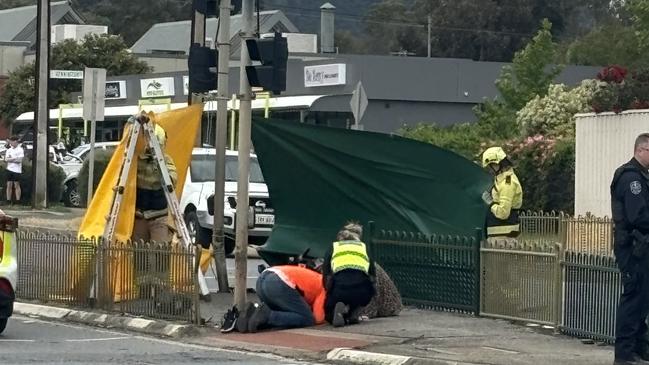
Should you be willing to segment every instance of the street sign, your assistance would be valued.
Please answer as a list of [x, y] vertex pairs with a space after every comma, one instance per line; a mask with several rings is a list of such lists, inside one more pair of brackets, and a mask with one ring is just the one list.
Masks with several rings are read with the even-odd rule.
[[95, 140], [96, 132], [96, 122], [104, 120], [105, 95], [106, 91], [106, 69], [96, 68], [85, 68], [84, 76], [83, 95], [83, 116], [84, 120], [89, 120], [91, 124], [89, 162], [89, 168], [87, 198], [88, 206], [92, 200], [93, 190]]
[[83, 119], [91, 121], [104, 121], [104, 113], [106, 85], [106, 70], [97, 68], [86, 68], [83, 89]]
[[351, 128], [356, 129], [362, 129], [359, 122], [362, 118], [365, 111], [368, 105], [368, 99], [364, 89], [360, 81], [359, 81], [352, 95], [350, 103], [352, 113], [353, 113], [355, 121], [355, 125]]
[[84, 71], [78, 70], [50, 70], [50, 78], [55, 79], [83, 79], [84, 77]]

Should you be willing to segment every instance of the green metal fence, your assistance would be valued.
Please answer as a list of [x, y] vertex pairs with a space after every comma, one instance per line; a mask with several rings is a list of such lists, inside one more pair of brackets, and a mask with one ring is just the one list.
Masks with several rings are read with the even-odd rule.
[[560, 328], [563, 333], [574, 336], [588, 338], [610, 342], [614, 342], [615, 328], [615, 319], [617, 306], [622, 290], [619, 271], [616, 266], [614, 257], [606, 255], [599, 255], [581, 252], [567, 251], [563, 260], [564, 277], [563, 308], [563, 317]]
[[477, 314], [479, 310], [479, 268], [480, 264], [479, 237], [427, 236], [405, 232], [398, 232], [382, 230], [376, 231], [370, 227], [370, 248], [372, 257], [386, 270], [397, 286], [405, 303], [447, 310], [454, 310]]
[[16, 294], [19, 299], [84, 307], [92, 307], [108, 311], [149, 317], [200, 323], [197, 277], [198, 256], [194, 247], [184, 247], [174, 243], [146, 243], [142, 242], [108, 243], [103, 240], [82, 240], [70, 235], [60, 235], [20, 229], [17, 234], [17, 254], [19, 273]]
[[475, 238], [467, 237], [426, 236], [412, 232], [376, 231], [370, 224], [371, 254], [388, 272], [401, 292], [404, 302], [436, 308], [457, 310], [499, 318], [550, 325], [569, 335], [611, 342], [614, 338], [615, 314], [621, 290], [619, 275], [612, 252], [612, 223], [610, 219], [590, 216], [574, 217], [560, 213], [526, 212], [521, 215], [521, 235], [516, 239], [486, 240], [479, 243], [479, 232]]
[[490, 239], [483, 243], [481, 251], [481, 315], [490, 317], [538, 323], [558, 327], [561, 309], [561, 300], [562, 276], [560, 263], [561, 247], [558, 243], [550, 241], [540, 242], [528, 242], [505, 238], [501, 239]]

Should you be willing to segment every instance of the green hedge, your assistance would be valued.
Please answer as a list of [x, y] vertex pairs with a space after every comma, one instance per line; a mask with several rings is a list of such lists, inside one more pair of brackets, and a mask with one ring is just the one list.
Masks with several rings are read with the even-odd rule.
[[[65, 182], [66, 175], [62, 168], [54, 164], [50, 163], [47, 185], [48, 202], [53, 203], [60, 203], [64, 189], [63, 183]], [[23, 171], [20, 182], [21, 192], [21, 203], [28, 205], [31, 204], [32, 190], [32, 162], [26, 159], [23, 162]], [[1, 191], [0, 200], [6, 200], [6, 183], [7, 173], [6, 169], [7, 163], [4, 161], [0, 161], [0, 189]]]
[[515, 166], [515, 170], [523, 188], [524, 193], [523, 202], [523, 210], [561, 211], [572, 214], [574, 208], [575, 146], [574, 139], [563, 139], [557, 140], [530, 137], [521, 142], [517, 141], [507, 143], [503, 147], [510, 156]]
[[574, 211], [574, 179], [575, 143], [573, 138], [557, 139], [547, 139], [542, 136], [515, 139], [503, 142], [492, 141], [486, 142], [486, 138], [477, 124], [460, 124], [448, 127], [440, 127], [433, 124], [421, 124], [415, 127], [404, 128], [400, 131], [403, 136], [432, 144], [455, 152], [474, 162], [479, 162], [479, 156], [488, 146], [501, 145], [514, 163], [516, 173], [520, 180], [524, 191], [523, 204], [523, 209], [529, 210], [562, 211], [570, 213]]
[[[96, 149], [95, 154], [95, 161], [93, 173], [93, 192], [96, 192], [97, 187], [105, 171], [114, 151], [108, 151], [101, 149]], [[87, 206], [88, 181], [89, 169], [89, 159], [86, 159], [83, 164], [78, 176], [77, 184], [81, 199], [81, 203], [83, 207]]]

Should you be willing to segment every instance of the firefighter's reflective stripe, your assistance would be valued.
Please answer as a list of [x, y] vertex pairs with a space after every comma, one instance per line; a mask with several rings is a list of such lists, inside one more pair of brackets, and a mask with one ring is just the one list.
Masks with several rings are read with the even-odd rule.
[[493, 226], [487, 227], [487, 236], [504, 235], [510, 235], [513, 233], [519, 233], [520, 231], [520, 227], [521, 226], [518, 224], [513, 225]]
[[512, 210], [508, 218], [506, 219], [498, 219], [490, 210], [487, 214], [487, 236], [506, 236], [515, 237], [520, 233], [520, 229], [519, 210]]
[[370, 264], [366, 246], [363, 242], [355, 241], [342, 241], [333, 243], [333, 252], [331, 262], [331, 267], [333, 272], [336, 273], [346, 269], [353, 269], [362, 271], [368, 274]]

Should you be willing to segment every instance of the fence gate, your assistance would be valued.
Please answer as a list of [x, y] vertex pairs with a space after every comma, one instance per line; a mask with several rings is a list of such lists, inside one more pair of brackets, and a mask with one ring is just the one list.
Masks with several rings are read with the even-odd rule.
[[565, 254], [564, 268], [565, 276], [564, 306], [563, 319], [561, 325], [561, 331], [566, 334], [579, 337], [585, 337], [608, 342], [613, 342], [615, 333], [615, 321], [616, 311], [622, 289], [620, 281], [620, 275], [613, 256], [570, 251]]
[[401, 294], [403, 302], [437, 308], [456, 310], [477, 314], [479, 305], [479, 243], [477, 239], [468, 237], [434, 236], [428, 237], [423, 235], [404, 232], [381, 231], [371, 234], [372, 239], [370, 245], [371, 255], [386, 271], [394, 281]]
[[480, 312], [483, 316], [543, 324], [557, 327], [561, 310], [561, 268], [560, 264], [561, 246], [554, 242], [519, 242], [513, 239], [490, 240], [486, 241], [481, 249], [481, 291]]

